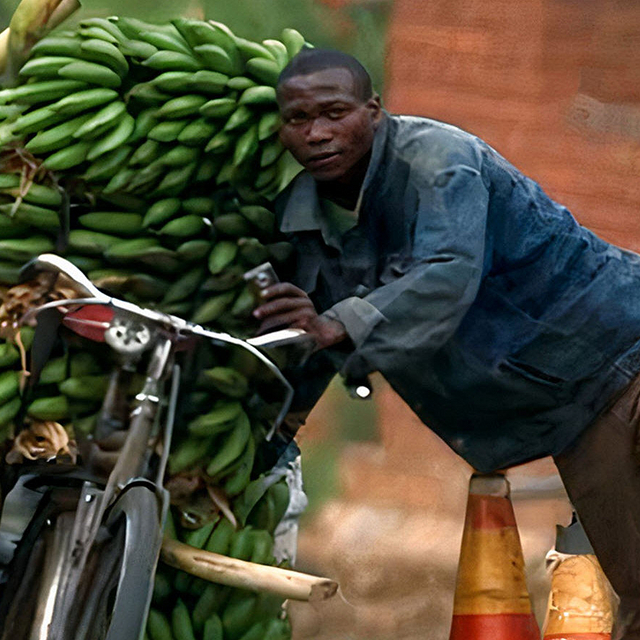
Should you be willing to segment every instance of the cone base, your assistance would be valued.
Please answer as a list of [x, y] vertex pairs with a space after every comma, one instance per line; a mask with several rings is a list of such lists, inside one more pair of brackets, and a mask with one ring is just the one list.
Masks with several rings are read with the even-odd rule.
[[543, 640], [611, 640], [611, 633], [586, 633], [576, 632], [574, 633], [565, 633], [545, 635]]
[[449, 640], [539, 640], [540, 634], [537, 624], [532, 614], [504, 614], [454, 615]]

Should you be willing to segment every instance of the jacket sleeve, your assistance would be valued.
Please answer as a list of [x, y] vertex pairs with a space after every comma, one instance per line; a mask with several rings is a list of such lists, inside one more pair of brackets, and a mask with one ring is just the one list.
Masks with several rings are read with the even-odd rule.
[[431, 179], [417, 180], [418, 200], [415, 219], [411, 234], [411, 253], [393, 267], [394, 279], [374, 290], [364, 298], [349, 298], [340, 302], [326, 313], [342, 321], [356, 349], [346, 362], [344, 373], [358, 377], [375, 370], [385, 373], [391, 367], [402, 367], [402, 354], [412, 353], [410, 360], [425, 363], [453, 335], [476, 296], [482, 276], [489, 195], [479, 170], [470, 164], [456, 164], [436, 172]]

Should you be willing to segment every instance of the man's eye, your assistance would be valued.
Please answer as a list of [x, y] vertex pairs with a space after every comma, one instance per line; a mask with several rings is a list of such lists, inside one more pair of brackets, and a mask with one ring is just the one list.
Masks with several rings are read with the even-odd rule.
[[297, 125], [302, 124], [307, 121], [308, 118], [303, 114], [296, 114], [286, 118], [286, 120], [288, 124]]
[[346, 114], [346, 110], [344, 109], [333, 109], [329, 111], [326, 114], [329, 119], [336, 120], [341, 118], [345, 116]]

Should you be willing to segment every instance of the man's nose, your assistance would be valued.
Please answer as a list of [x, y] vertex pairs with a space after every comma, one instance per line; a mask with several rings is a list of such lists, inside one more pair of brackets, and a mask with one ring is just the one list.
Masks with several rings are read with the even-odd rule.
[[331, 139], [331, 131], [325, 119], [321, 118], [316, 118], [310, 121], [306, 137], [308, 143], [315, 144], [327, 141]]

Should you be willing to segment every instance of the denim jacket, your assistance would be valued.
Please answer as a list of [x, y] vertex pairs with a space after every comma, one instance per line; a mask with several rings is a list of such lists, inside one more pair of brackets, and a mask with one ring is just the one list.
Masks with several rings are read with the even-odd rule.
[[[276, 201], [281, 229], [295, 245], [297, 261], [293, 282], [308, 292], [319, 310], [344, 323], [354, 348], [342, 355], [342, 373], [357, 376], [378, 370], [430, 428], [478, 470], [491, 471], [562, 451], [630, 381], [640, 368], [640, 256], [606, 243], [577, 223], [568, 210], [550, 199], [536, 183], [522, 174], [482, 140], [453, 126], [423, 118], [386, 115], [375, 135], [371, 158], [358, 203], [358, 224], [339, 238], [331, 238], [324, 224], [313, 178], [302, 171]], [[313, 376], [324, 385], [323, 368], [312, 362]], [[315, 402], [312, 383], [299, 392]]]

